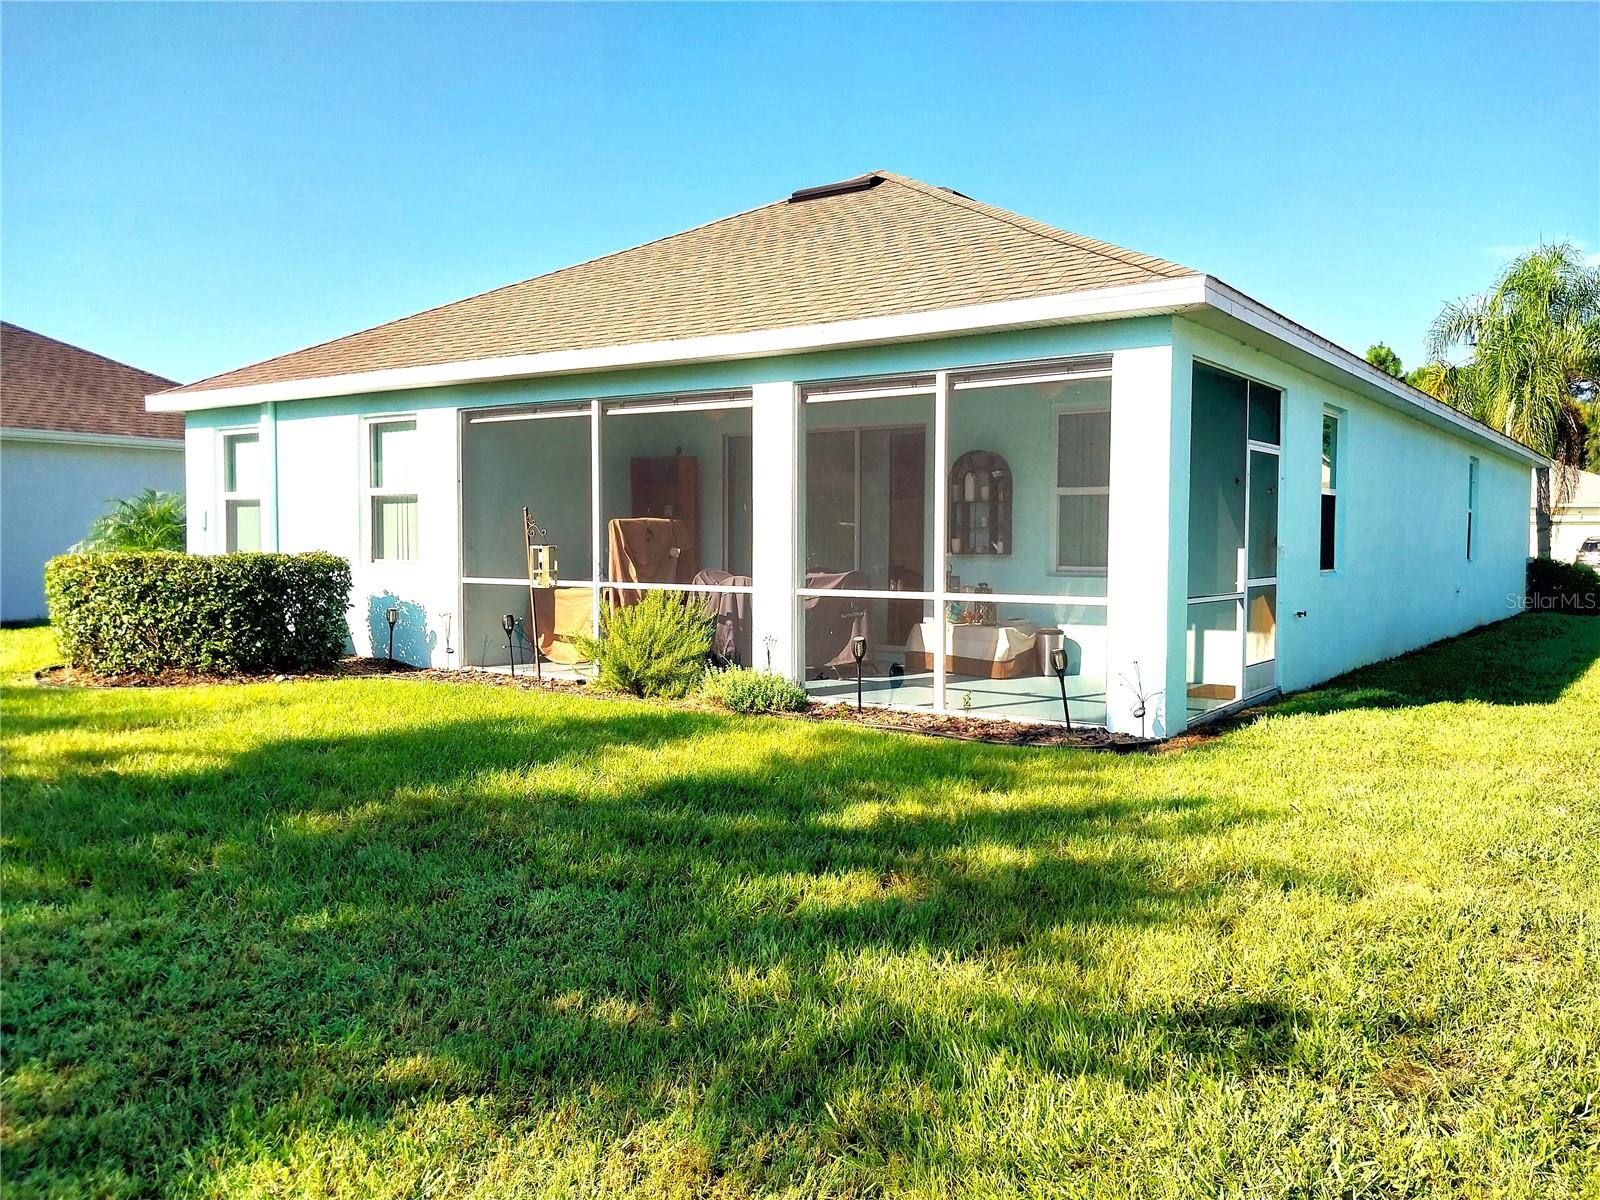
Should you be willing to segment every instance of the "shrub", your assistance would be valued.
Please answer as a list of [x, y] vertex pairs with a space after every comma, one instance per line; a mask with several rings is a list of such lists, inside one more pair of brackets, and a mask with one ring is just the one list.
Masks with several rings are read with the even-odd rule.
[[51, 560], [45, 568], [47, 600], [61, 648], [75, 666], [107, 674], [154, 674], [168, 669], [220, 674], [317, 670], [335, 663], [345, 648], [351, 572], [346, 560], [324, 552], [295, 555], [259, 553], [195, 556], [168, 552], [68, 554]]
[[186, 544], [186, 518], [183, 496], [147, 488], [131, 498], [111, 500], [112, 510], [94, 519], [85, 540], [73, 548], [75, 552], [145, 551], [184, 551]]
[[740, 667], [733, 667], [723, 670], [713, 670], [707, 673], [703, 684], [703, 691], [706, 697], [735, 712], [758, 713], [799, 711], [807, 707], [808, 697], [803, 687], [776, 673]]
[[574, 638], [581, 653], [595, 662], [599, 686], [628, 692], [638, 696], [681, 697], [690, 693], [699, 683], [705, 671], [713, 634], [713, 619], [697, 602], [687, 601], [677, 593], [651, 591], [630, 607], [607, 604], [602, 614], [600, 636]]
[[1600, 616], [1600, 572], [1584, 564], [1556, 561], [1545, 557], [1528, 560], [1527, 577], [1528, 609], [1537, 611]]

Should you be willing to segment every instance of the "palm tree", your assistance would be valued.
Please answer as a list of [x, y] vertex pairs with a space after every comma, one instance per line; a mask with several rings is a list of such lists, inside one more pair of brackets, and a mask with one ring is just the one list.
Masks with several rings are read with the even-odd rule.
[[122, 551], [185, 550], [186, 519], [183, 496], [147, 488], [130, 499], [112, 500], [113, 509], [92, 522], [88, 537], [74, 549], [83, 551]]
[[[1423, 389], [1553, 459], [1562, 467], [1580, 465], [1583, 460], [1583, 424], [1580, 402], [1593, 398], [1600, 375], [1600, 267], [1589, 266], [1575, 246], [1567, 243], [1537, 248], [1513, 260], [1486, 294], [1447, 305], [1433, 325], [1429, 348], [1432, 361], [1418, 379]], [[1462, 347], [1471, 352], [1465, 364], [1451, 365], [1445, 355]]]

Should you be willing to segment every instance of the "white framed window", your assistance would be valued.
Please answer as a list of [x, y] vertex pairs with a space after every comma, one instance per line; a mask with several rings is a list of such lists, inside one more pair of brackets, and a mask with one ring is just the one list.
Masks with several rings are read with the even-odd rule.
[[1059, 410], [1054, 414], [1056, 455], [1054, 509], [1054, 571], [1061, 573], [1103, 573], [1107, 570], [1109, 533], [1109, 449], [1111, 422], [1110, 408]]
[[418, 490], [420, 446], [415, 417], [373, 419], [367, 422], [367, 507], [368, 559], [375, 562], [415, 561], [418, 557]]
[[1322, 571], [1334, 571], [1337, 567], [1339, 552], [1337, 529], [1341, 415], [1329, 409], [1323, 413], [1322, 436], [1319, 562]]
[[230, 553], [261, 550], [261, 442], [258, 430], [223, 431], [221, 442], [222, 474], [222, 501], [224, 524], [225, 550]]
[[1466, 559], [1471, 562], [1475, 556], [1476, 513], [1478, 505], [1480, 463], [1478, 457], [1469, 457], [1468, 466], [1468, 484], [1466, 534]]

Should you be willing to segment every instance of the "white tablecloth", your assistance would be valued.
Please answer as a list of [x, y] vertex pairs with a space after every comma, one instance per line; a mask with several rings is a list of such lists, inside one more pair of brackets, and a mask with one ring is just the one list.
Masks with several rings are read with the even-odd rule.
[[929, 647], [939, 639], [939, 626], [943, 625], [945, 632], [944, 653], [955, 657], [993, 662], [1009, 662], [1033, 651], [1038, 627], [1029, 622], [990, 626], [968, 625], [953, 625], [941, 619], [923, 621], [909, 632], [906, 645], [908, 653], [929, 653]]

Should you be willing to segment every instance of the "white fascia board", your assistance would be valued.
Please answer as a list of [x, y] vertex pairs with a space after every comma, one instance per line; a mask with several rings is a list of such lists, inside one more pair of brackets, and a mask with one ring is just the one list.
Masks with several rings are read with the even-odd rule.
[[174, 394], [160, 393], [146, 397], [147, 411], [180, 412], [643, 367], [681, 365], [844, 349], [1052, 325], [1212, 309], [1316, 360], [1388, 405], [1534, 466], [1549, 466], [1547, 458], [1377, 369], [1358, 356], [1285, 317], [1214, 277], [1196, 274], [1169, 280], [915, 313], [685, 339], [454, 362]]
[[654, 366], [679, 365], [842, 349], [1050, 325], [1183, 311], [1204, 302], [1204, 277], [1197, 275], [1158, 282], [906, 314], [759, 331], [590, 349], [552, 352], [374, 371], [177, 394], [159, 393], [145, 398], [148, 411], [180, 412], [309, 399]]
[[184, 449], [185, 440], [177, 439], [104, 434], [74, 431], [39, 430], [16, 428], [2, 428], [0, 432], [0, 439], [15, 441], [169, 451]]
[[1205, 306], [1241, 322], [1287, 346], [1311, 356], [1364, 386], [1363, 391], [1381, 402], [1533, 466], [1550, 466], [1550, 460], [1511, 438], [1377, 368], [1365, 360], [1269, 308], [1220, 280], [1207, 276]]

